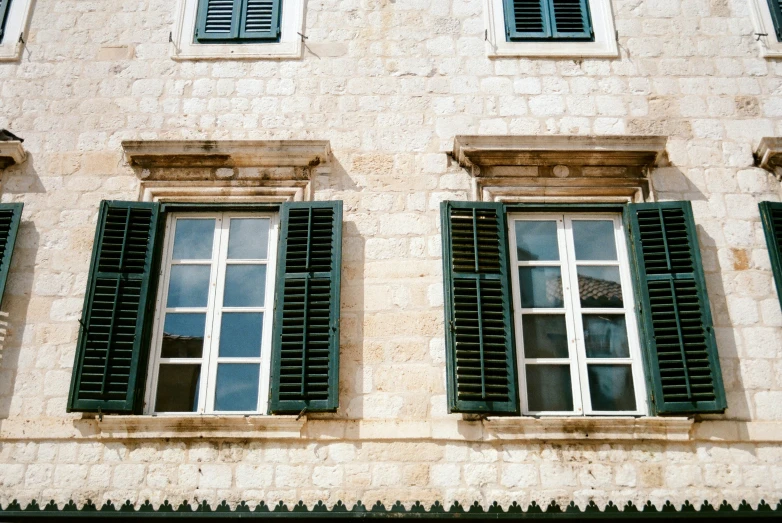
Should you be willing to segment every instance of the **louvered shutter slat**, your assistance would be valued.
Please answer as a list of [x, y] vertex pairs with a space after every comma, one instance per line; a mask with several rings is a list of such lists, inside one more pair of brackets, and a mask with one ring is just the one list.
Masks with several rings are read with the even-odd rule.
[[327, 202], [300, 202], [283, 204], [281, 211], [281, 239], [278, 259], [272, 358], [271, 413], [293, 413], [337, 410], [338, 404], [339, 333], [342, 217], [342, 201]]
[[768, 249], [778, 297], [782, 307], [782, 203], [776, 202], [761, 202], [759, 207]]
[[464, 202], [443, 202], [441, 209], [443, 238], [447, 360], [449, 411], [454, 412], [513, 415], [519, 412], [509, 293], [506, 224], [503, 204]]
[[504, 7], [507, 39], [511, 41], [538, 40], [591, 40], [593, 36], [588, 4], [588, 0], [504, 0]]
[[139, 407], [143, 389], [150, 323], [154, 298], [152, 268], [158, 227], [159, 203], [103, 201], [101, 205], [82, 317], [69, 399], [69, 411], [99, 411], [109, 413], [133, 413]]
[[0, 204], [0, 302], [2, 301], [12, 258], [15, 243], [21, 219], [23, 207], [23, 203], [12, 203], [10, 204]]
[[631, 204], [629, 209], [643, 324], [645, 355], [653, 390], [654, 405], [658, 414], [720, 412], [725, 409], [725, 397], [702, 266], [690, 202], [665, 202], [661, 203]]
[[256, 39], [274, 39], [279, 36], [280, 28], [280, 16], [281, 0], [245, 0], [246, 2], [242, 20], [242, 28], [240, 34], [241, 38]]
[[206, 41], [223, 41], [235, 39], [239, 36], [239, 22], [243, 0], [199, 0], [196, 34], [196, 38], [199, 42]]

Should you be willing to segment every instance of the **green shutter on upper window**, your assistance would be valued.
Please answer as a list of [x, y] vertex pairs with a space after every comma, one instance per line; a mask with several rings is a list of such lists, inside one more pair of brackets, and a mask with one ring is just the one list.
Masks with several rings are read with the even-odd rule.
[[761, 218], [763, 225], [767, 244], [778, 297], [782, 306], [782, 203], [776, 202], [761, 202], [759, 205]]
[[11, 3], [11, 0], [0, 0], [0, 43], [2, 43], [4, 38], [5, 28]]
[[504, 206], [500, 203], [462, 202], [442, 202], [441, 207], [445, 304], [445, 330], [448, 402], [449, 412], [476, 413], [499, 415], [517, 415], [519, 411], [515, 350], [513, 341], [506, 220]]
[[774, 25], [775, 33], [777, 41], [782, 42], [782, 2], [779, 0], [768, 0], [768, 4], [772, 20]]
[[587, 0], [503, 0], [507, 40], [589, 40], [593, 39], [592, 23]]
[[109, 413], [134, 413], [141, 407], [148, 347], [148, 339], [155, 293], [153, 287], [153, 265], [159, 217], [159, 204], [142, 202], [102, 201], [100, 209], [83, 310], [71, 384], [68, 411], [99, 411]]
[[690, 201], [629, 204], [629, 218], [636, 265], [645, 354], [655, 409], [658, 414], [723, 412], [726, 404], [717, 349], [694, 221]]
[[200, 42], [261, 41], [278, 39], [280, 34], [281, 0], [199, 0], [196, 34], [196, 40]]
[[271, 403], [270, 410], [274, 414], [326, 411], [335, 411], [339, 404], [339, 335], [342, 232], [342, 201], [326, 201], [322, 202], [286, 202], [281, 207], [281, 234], [279, 243], [272, 351]]
[[0, 204], [0, 304], [3, 297], [11, 262], [15, 243], [21, 219], [23, 207], [23, 203], [10, 203], [8, 204]]

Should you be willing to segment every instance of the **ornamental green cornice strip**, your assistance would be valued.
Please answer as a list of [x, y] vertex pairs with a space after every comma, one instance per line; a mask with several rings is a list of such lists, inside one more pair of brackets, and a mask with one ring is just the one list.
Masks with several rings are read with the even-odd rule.
[[438, 501], [428, 507], [417, 501], [408, 508], [399, 501], [388, 507], [379, 501], [370, 507], [359, 501], [350, 509], [340, 501], [330, 508], [320, 500], [311, 509], [301, 501], [291, 507], [281, 501], [272, 507], [262, 501], [252, 508], [245, 500], [232, 507], [225, 499], [214, 508], [206, 501], [194, 506], [186, 501], [175, 507], [166, 500], [156, 508], [148, 500], [137, 507], [129, 501], [117, 506], [108, 501], [100, 507], [89, 501], [79, 508], [73, 500], [61, 507], [54, 500], [42, 506], [35, 499], [24, 508], [15, 500], [5, 507], [0, 507], [0, 521], [25, 521], [69, 518], [74, 519], [118, 518], [128, 520], [135, 520], [164, 517], [183, 517], [191, 519], [274, 519], [282, 517], [303, 518], [414, 518], [420, 520], [436, 520], [452, 518], [478, 520], [523, 519], [527, 520], [574, 519], [602, 520], [607, 519], [658, 519], [674, 517], [679, 521], [689, 519], [709, 520], [716, 519], [778, 518], [782, 516], [782, 499], [773, 507], [762, 500], [755, 508], [744, 500], [735, 508], [726, 501], [716, 507], [705, 501], [698, 508], [687, 500], [679, 508], [668, 501], [658, 509], [650, 500], [640, 507], [630, 502], [620, 507], [611, 502], [602, 508], [592, 501], [582, 509], [572, 501], [564, 507], [553, 501], [543, 508], [534, 501], [525, 509], [515, 501], [506, 508], [495, 502], [485, 508], [477, 501], [467, 506], [454, 502], [448, 509]]

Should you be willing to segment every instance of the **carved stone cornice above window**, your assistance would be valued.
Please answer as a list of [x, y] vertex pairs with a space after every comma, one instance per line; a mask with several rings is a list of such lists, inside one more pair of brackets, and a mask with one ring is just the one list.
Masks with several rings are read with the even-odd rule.
[[299, 201], [312, 199], [312, 176], [327, 167], [331, 157], [329, 141], [303, 140], [270, 140], [236, 141], [189, 140], [185, 141], [143, 140], [144, 141], [122, 141], [125, 159], [141, 179], [142, 201], [221, 201], [225, 200], [262, 202]]
[[773, 173], [777, 178], [782, 180], [782, 138], [776, 137], [763, 137], [760, 142], [757, 150], [755, 154], [756, 165]]
[[592, 137], [570, 136], [456, 136], [454, 144], [453, 157], [473, 174], [473, 199], [485, 201], [547, 201], [574, 202], [598, 199], [605, 201], [643, 201], [649, 198], [651, 189], [648, 175], [652, 167], [665, 164], [665, 137], [617, 136]]
[[12, 140], [14, 141], [0, 141], [0, 171], [4, 170], [4, 169], [13, 165], [23, 163], [26, 159], [26, 154], [22, 145], [21, 141]]

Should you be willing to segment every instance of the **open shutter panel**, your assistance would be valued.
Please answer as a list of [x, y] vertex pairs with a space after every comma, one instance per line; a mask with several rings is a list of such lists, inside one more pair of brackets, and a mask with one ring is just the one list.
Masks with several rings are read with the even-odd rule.
[[342, 201], [324, 202], [290, 202], [282, 204], [280, 245], [278, 258], [273, 339], [271, 393], [271, 412], [278, 414], [337, 410], [338, 405], [339, 336], [340, 290], [342, 231]]
[[782, 203], [774, 202], [762, 202], [760, 205], [760, 212], [763, 225], [777, 292], [782, 307]]
[[634, 246], [647, 364], [656, 412], [660, 414], [722, 412], [726, 406], [725, 397], [705, 282], [690, 202], [634, 203], [629, 206], [632, 239]]
[[774, 26], [777, 41], [782, 42], [782, 0], [768, 0], [769, 9]]
[[23, 205], [22, 203], [14, 203], [10, 204], [0, 204], [0, 303], [3, 296], [18, 230], [20, 224]]
[[442, 202], [441, 209], [444, 272], [447, 379], [449, 412], [478, 413], [498, 415], [515, 415], [519, 413], [518, 391], [509, 289], [506, 220], [503, 204], [497, 203], [460, 202]]
[[133, 413], [139, 405], [145, 379], [144, 372], [148, 347], [149, 321], [155, 294], [152, 288], [152, 269], [159, 217], [159, 203], [105, 201], [101, 204], [76, 353], [69, 400], [69, 411], [98, 411], [110, 413]]
[[203, 41], [236, 39], [239, 34], [239, 23], [243, 0], [199, 0], [196, 34], [196, 40], [200, 42]]
[[280, 20], [281, 0], [244, 0], [244, 5], [241, 22], [240, 38], [245, 39], [278, 39], [280, 32]]
[[573, 39], [586, 40], [592, 39], [593, 34], [587, 0], [504, 0], [507, 40]]
[[7, 18], [10, 8], [11, 0], [0, 0], [0, 43], [2, 43], [4, 38], [5, 28]]

